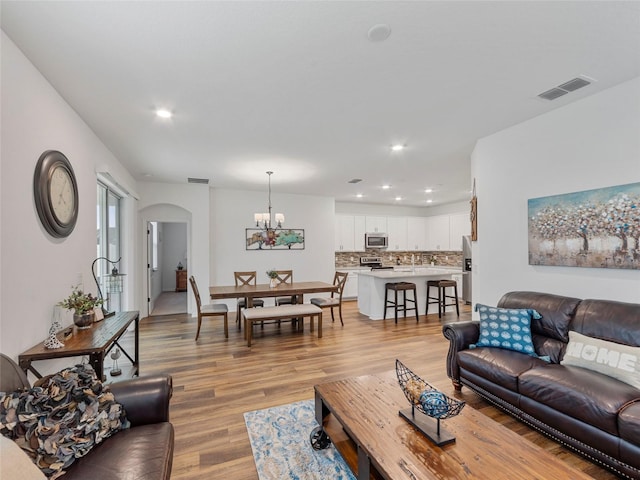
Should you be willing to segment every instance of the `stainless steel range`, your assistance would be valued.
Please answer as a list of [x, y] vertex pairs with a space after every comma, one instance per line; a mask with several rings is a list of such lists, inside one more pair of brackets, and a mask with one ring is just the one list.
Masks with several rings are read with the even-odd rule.
[[360, 267], [371, 267], [371, 270], [388, 269], [393, 269], [393, 267], [387, 267], [383, 266], [382, 261], [382, 257], [369, 256], [367, 257], [360, 257]]

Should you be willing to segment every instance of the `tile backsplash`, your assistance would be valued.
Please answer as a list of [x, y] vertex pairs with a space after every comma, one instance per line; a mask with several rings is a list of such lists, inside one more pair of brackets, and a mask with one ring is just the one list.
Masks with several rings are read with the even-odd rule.
[[356, 267], [360, 266], [359, 260], [361, 256], [372, 256], [381, 257], [383, 262], [383, 266], [393, 266], [398, 264], [398, 259], [400, 265], [409, 266], [413, 263], [411, 260], [413, 255], [415, 265], [429, 265], [433, 256], [435, 265], [446, 266], [453, 266], [462, 268], [462, 251], [396, 251], [392, 252], [375, 249], [370, 249], [364, 252], [335, 252], [335, 264], [336, 268]]

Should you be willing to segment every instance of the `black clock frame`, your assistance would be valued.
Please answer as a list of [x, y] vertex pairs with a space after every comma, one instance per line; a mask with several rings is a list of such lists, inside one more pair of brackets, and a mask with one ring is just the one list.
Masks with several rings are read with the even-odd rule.
[[[35, 169], [33, 185], [35, 205], [41, 222], [46, 231], [52, 236], [56, 238], [63, 238], [69, 236], [76, 224], [78, 214], [79, 198], [76, 178], [72, 167], [65, 155], [58, 151], [52, 150], [47, 150], [40, 156]], [[71, 180], [74, 198], [74, 205], [72, 214], [70, 220], [66, 222], [61, 221], [56, 215], [51, 200], [51, 191], [50, 193], [52, 173], [59, 167], [64, 168], [68, 173]]]

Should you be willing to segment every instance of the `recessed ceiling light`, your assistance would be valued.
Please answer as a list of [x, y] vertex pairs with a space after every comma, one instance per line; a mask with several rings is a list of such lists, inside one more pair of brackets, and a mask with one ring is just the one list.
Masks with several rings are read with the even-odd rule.
[[432, 203], [432, 200], [430, 199], [425, 202], [427, 203]]
[[429, 188], [425, 190], [425, 193], [432, 193], [433, 190]]
[[170, 110], [162, 109], [157, 109], [155, 113], [157, 114], [155, 115], [161, 118], [168, 119], [172, 117], [172, 112], [168, 111]]
[[396, 145], [392, 145], [391, 148], [392, 151], [397, 152], [402, 151], [405, 147], [404, 145], [400, 144], [394, 144]]
[[385, 184], [386, 185], [382, 185], [382, 189], [390, 189], [391, 187], [391, 185]]
[[359, 198], [363, 198], [363, 194], [359, 193], [355, 195], [357, 196], [355, 197]]
[[391, 32], [390, 26], [386, 24], [378, 24], [371, 27], [368, 32], [367, 35], [370, 41], [375, 42], [383, 41], [387, 39]]
[[396, 201], [401, 201], [402, 199], [402, 197], [400, 196], [398, 196], [396, 197], [395, 198]]

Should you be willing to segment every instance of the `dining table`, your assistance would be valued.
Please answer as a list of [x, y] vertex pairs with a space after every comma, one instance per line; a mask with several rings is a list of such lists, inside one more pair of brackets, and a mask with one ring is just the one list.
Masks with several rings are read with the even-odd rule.
[[245, 298], [247, 307], [252, 308], [254, 298], [295, 296], [297, 299], [297, 303], [304, 303], [304, 295], [308, 294], [330, 292], [338, 292], [338, 286], [333, 284], [320, 281], [308, 281], [304, 282], [295, 282], [283, 284], [272, 287], [269, 283], [263, 284], [235, 286], [210, 286], [209, 291], [211, 300], [222, 299]]

